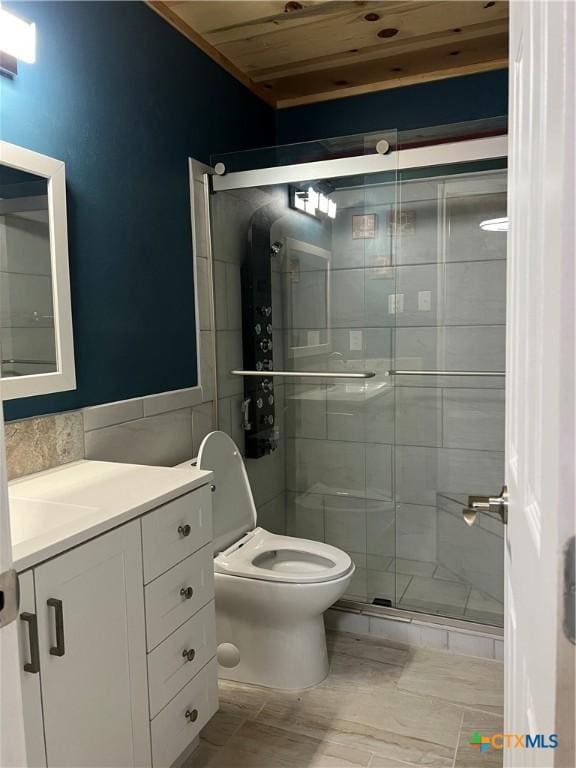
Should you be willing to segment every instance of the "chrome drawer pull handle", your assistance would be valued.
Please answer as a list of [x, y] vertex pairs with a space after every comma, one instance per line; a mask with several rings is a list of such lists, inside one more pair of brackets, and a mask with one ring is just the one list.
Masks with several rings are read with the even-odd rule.
[[191, 532], [191, 527], [188, 523], [184, 525], [180, 525], [177, 530], [178, 534], [182, 537], [188, 537]]
[[194, 591], [192, 587], [188, 586], [189, 587], [184, 587], [180, 589], [180, 594], [184, 599], [188, 599], [192, 598], [193, 594], [193, 590]]
[[187, 710], [185, 713], [185, 717], [188, 721], [192, 723], [196, 721], [198, 718], [198, 711], [197, 709], [193, 709], [191, 710]]
[[211, 492], [215, 492], [216, 490], [216, 486], [215, 484], [211, 484], [210, 487]]
[[195, 656], [195, 650], [193, 649], [186, 649], [182, 651], [182, 656], [185, 660], [185, 662], [190, 662], [194, 660]]

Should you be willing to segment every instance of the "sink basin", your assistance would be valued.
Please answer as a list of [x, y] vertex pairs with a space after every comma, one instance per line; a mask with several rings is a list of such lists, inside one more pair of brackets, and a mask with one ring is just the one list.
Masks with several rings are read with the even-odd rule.
[[87, 516], [97, 511], [97, 507], [66, 504], [41, 500], [24, 498], [10, 498], [10, 507], [11, 536], [13, 547], [41, 536], [45, 536], [63, 527], [74, 528], [75, 524]]

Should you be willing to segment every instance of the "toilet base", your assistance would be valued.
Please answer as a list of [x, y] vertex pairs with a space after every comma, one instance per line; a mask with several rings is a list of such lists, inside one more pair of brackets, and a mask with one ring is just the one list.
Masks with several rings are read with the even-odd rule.
[[217, 616], [217, 637], [219, 645], [218, 660], [228, 664], [234, 660], [229, 648], [222, 647], [224, 643], [229, 643], [239, 650], [239, 662], [233, 668], [218, 664], [219, 677], [226, 680], [288, 690], [304, 689], [317, 685], [327, 676], [329, 669], [323, 614], [312, 617], [308, 617], [297, 624], [283, 624], [276, 626], [252, 620], [248, 622], [239, 616], [234, 619]]
[[323, 614], [346, 591], [355, 570], [352, 566], [341, 578], [319, 582], [300, 583], [253, 579], [215, 572], [216, 635], [218, 646], [219, 676], [224, 679], [286, 690], [304, 689], [318, 684], [327, 676], [329, 669]]

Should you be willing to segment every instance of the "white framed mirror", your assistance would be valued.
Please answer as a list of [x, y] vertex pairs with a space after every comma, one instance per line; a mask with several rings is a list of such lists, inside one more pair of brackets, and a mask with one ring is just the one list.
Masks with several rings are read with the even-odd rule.
[[62, 161], [0, 140], [0, 374], [3, 399], [12, 399], [70, 390], [76, 387], [70, 293], [65, 180], [65, 167]]

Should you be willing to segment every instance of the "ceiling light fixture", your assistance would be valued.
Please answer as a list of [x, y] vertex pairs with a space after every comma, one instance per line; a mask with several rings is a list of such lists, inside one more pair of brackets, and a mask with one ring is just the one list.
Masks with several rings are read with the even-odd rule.
[[503, 232], [507, 232], [509, 228], [509, 220], [507, 216], [503, 217], [485, 220], [480, 223], [480, 228], [485, 231]]
[[290, 206], [293, 208], [316, 218], [320, 218], [323, 216], [328, 216], [328, 218], [335, 219], [336, 215], [337, 206], [335, 201], [329, 199], [324, 193], [311, 186], [304, 190], [294, 187], [290, 187]]

